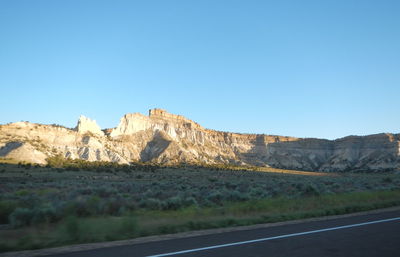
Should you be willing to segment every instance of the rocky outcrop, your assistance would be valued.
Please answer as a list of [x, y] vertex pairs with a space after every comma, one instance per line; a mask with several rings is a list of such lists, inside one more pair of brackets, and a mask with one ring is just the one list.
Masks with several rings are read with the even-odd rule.
[[29, 143], [15, 142], [9, 142], [4, 144], [0, 144], [0, 157], [5, 157], [18, 161], [25, 162], [42, 164], [46, 164], [46, 161], [47, 155], [42, 152], [38, 150], [30, 144]]
[[122, 163], [137, 161], [164, 163], [176, 163], [185, 162], [202, 164], [223, 163], [241, 165], [255, 165], [291, 169], [319, 171], [369, 171], [400, 170], [400, 134], [381, 134], [366, 136], [352, 136], [335, 140], [331, 140], [277, 136], [233, 133], [216, 131], [204, 128], [198, 124], [182, 116], [172, 114], [160, 109], [152, 109], [147, 117], [139, 113], [127, 114], [121, 118], [120, 122], [116, 128], [103, 130], [94, 121], [82, 116], [74, 130], [58, 126], [36, 124], [25, 122], [14, 123], [0, 126], [0, 157], [15, 158], [32, 162], [44, 163], [45, 157], [60, 154], [69, 158], [77, 158], [92, 161], [110, 161]]
[[111, 130], [110, 137], [117, 137], [123, 135], [130, 135], [136, 133], [140, 131], [150, 130], [157, 131], [164, 131], [171, 137], [175, 139], [179, 138], [179, 135], [177, 133], [181, 134], [185, 131], [196, 130], [204, 130], [200, 125], [179, 115], [176, 115], [168, 113], [164, 110], [160, 109], [154, 109], [149, 111], [149, 116], [145, 116], [139, 113], [127, 114], [121, 118], [119, 125], [114, 129]]
[[82, 115], [79, 118], [77, 125], [75, 129], [80, 133], [84, 134], [85, 133], [92, 133], [97, 135], [104, 136], [104, 132], [102, 131], [98, 125], [95, 120], [92, 120]]
[[[105, 137], [92, 133], [81, 133], [74, 129], [69, 129], [64, 127], [52, 125], [45, 125], [26, 122], [18, 122], [0, 126], [0, 146], [12, 142], [16, 143], [15, 150], [27, 144], [31, 145], [42, 156], [48, 157], [60, 154], [66, 157], [75, 159], [76, 158], [92, 161], [112, 161], [122, 163], [128, 163], [128, 161], [116, 151], [118, 148], [116, 142], [112, 142]], [[7, 158], [11, 158], [36, 163], [44, 163], [43, 158], [37, 159], [26, 159], [21, 155], [18, 159], [3, 151], [0, 157]]]

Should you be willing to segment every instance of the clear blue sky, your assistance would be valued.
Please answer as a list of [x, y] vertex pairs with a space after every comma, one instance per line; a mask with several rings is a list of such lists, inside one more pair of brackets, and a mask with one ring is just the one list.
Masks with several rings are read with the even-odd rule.
[[75, 126], [78, 116], [83, 114], [96, 120], [102, 128], [115, 127], [124, 113], [135, 112], [147, 113], [148, 109], [158, 107], [187, 117], [209, 128], [226, 131], [273, 134], [304, 137], [337, 138], [349, 135], [361, 135], [384, 132], [400, 133], [400, 1], [374, 0], [257, 1], [247, 0], [176, 1], [60, 0], [0, 0], [0, 124], [23, 120], [40, 123], [57, 123], [71, 127]]

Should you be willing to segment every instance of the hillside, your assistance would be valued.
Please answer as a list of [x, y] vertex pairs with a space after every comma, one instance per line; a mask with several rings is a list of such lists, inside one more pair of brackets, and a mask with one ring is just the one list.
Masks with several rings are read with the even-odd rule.
[[182, 116], [172, 114], [160, 109], [151, 109], [148, 116], [139, 113], [127, 114], [122, 117], [117, 127], [103, 130], [92, 120], [83, 116], [79, 118], [76, 128], [72, 129], [54, 125], [47, 125], [24, 122], [12, 123], [0, 126], [0, 157], [21, 161], [45, 164], [48, 157], [59, 155], [73, 159], [77, 158], [92, 161], [110, 161], [125, 164], [138, 161], [168, 164], [185, 163], [209, 164], [222, 163], [237, 165], [245, 165], [268, 166], [278, 168], [317, 171], [383, 171], [400, 170], [400, 134], [380, 134], [365, 136], [351, 136], [335, 140], [290, 137], [259, 134], [242, 134], [216, 131], [208, 129]]

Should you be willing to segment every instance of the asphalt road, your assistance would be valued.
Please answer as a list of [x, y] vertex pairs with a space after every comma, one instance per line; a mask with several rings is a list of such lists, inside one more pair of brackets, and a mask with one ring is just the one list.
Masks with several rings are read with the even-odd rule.
[[217, 234], [191, 237], [138, 244], [113, 247], [55, 255], [51, 257], [115, 257], [156, 256], [191, 256], [210, 256], [233, 257], [254, 256], [317, 257], [335, 256], [368, 257], [377, 256], [382, 257], [391, 256], [396, 257], [400, 256], [400, 210], [382, 213], [357, 216], [321, 221], [317, 221], [240, 231], [229, 232]]

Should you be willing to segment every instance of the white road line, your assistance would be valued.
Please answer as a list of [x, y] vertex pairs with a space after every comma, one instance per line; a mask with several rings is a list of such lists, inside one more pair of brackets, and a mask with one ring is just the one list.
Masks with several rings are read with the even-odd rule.
[[166, 256], [177, 255], [181, 254], [201, 251], [220, 248], [239, 245], [248, 244], [259, 242], [272, 240], [277, 239], [292, 237], [310, 234], [336, 230], [349, 228], [363, 226], [373, 224], [388, 222], [393, 221], [400, 220], [400, 216], [395, 218], [385, 219], [361, 223], [334, 227], [322, 229], [303, 232], [296, 233], [277, 236], [257, 239], [245, 241], [230, 243], [198, 248], [179, 251], [159, 254], [155, 255], [147, 256], [148, 257], [161, 257]]

